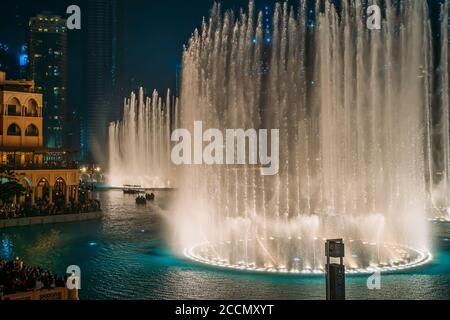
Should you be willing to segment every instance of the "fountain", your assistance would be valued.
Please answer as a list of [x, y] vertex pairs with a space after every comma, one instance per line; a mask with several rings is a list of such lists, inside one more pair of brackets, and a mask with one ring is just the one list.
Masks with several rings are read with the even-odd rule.
[[436, 171], [435, 169], [435, 186], [432, 195], [432, 203], [434, 210], [433, 220], [444, 221], [450, 221], [450, 204], [448, 194], [449, 188], [450, 142], [448, 133], [450, 129], [448, 120], [450, 116], [449, 109], [449, 45], [448, 41], [449, 33], [449, 28], [447, 23], [448, 19], [448, 1], [443, 8], [441, 16], [442, 23], [440, 32], [441, 36], [440, 48], [438, 53], [440, 57], [441, 62], [438, 68], [438, 74], [439, 104], [437, 110], [438, 118], [435, 125], [436, 131], [434, 147], [437, 151], [435, 154]]
[[145, 188], [166, 188], [171, 187], [173, 178], [172, 174], [170, 156], [170, 145], [171, 115], [174, 111], [176, 102], [173, 102], [169, 91], [165, 103], [155, 90], [152, 97], [144, 98], [144, 92], [141, 87], [138, 98], [134, 93], [125, 102], [122, 121], [118, 121], [110, 124], [109, 131], [110, 172], [109, 177], [109, 186], [120, 187], [124, 185], [139, 185]]
[[[221, 12], [220, 4], [214, 5], [209, 20], [205, 20], [200, 31], [195, 31], [184, 52], [179, 118], [181, 127], [191, 129], [194, 121], [202, 121], [204, 128], [231, 129], [235, 128], [280, 129], [280, 170], [277, 176], [262, 176], [254, 166], [183, 166], [179, 186], [180, 193], [174, 209], [173, 245], [191, 259], [218, 267], [267, 272], [322, 273], [324, 266], [324, 239], [344, 237], [347, 246], [346, 263], [349, 272], [391, 271], [423, 265], [431, 259], [427, 222], [434, 186], [443, 185], [444, 202], [447, 207], [448, 155], [448, 76], [441, 76], [440, 127], [433, 135], [432, 98], [434, 71], [432, 36], [427, 1], [384, 1], [382, 29], [367, 30], [361, 0], [342, 0], [339, 8], [327, 1], [317, 0], [315, 10], [315, 26], [308, 25], [306, 0], [297, 11], [286, 4], [276, 4], [270, 38], [266, 36], [262, 12], [257, 14], [252, 0], [246, 13]], [[440, 159], [444, 159], [442, 179], [435, 181], [436, 160], [431, 149], [436, 143], [441, 145]], [[441, 57], [441, 70], [447, 70], [447, 52]], [[447, 28], [447, 6], [442, 20]]]

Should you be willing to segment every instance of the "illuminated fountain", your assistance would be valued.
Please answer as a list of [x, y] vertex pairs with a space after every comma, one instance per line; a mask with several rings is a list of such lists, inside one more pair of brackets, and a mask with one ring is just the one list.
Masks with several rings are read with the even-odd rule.
[[449, 137], [450, 128], [448, 120], [450, 116], [449, 109], [449, 68], [448, 64], [449, 58], [449, 49], [448, 45], [449, 30], [447, 22], [448, 20], [448, 2], [446, 2], [441, 18], [443, 22], [440, 29], [441, 37], [440, 48], [439, 53], [441, 62], [438, 69], [438, 78], [439, 105], [438, 112], [439, 118], [436, 127], [437, 134], [434, 140], [434, 147], [437, 151], [434, 159], [436, 170], [436, 174], [434, 178], [434, 187], [432, 195], [432, 203], [434, 211], [433, 220], [450, 221], [449, 177], [450, 155], [450, 135]]
[[[324, 266], [324, 238], [344, 238], [347, 247], [346, 264], [349, 272], [370, 272], [376, 270], [396, 270], [420, 265], [430, 261], [427, 216], [432, 206], [431, 196], [435, 183], [433, 173], [435, 165], [431, 150], [434, 140], [431, 116], [433, 77], [433, 52], [430, 22], [426, 1], [401, 1], [395, 9], [391, 1], [387, 0], [381, 30], [368, 30], [359, 1], [343, 0], [339, 10], [327, 1], [317, 1], [315, 27], [307, 26], [305, 4], [297, 12], [284, 4], [276, 4], [270, 38], [266, 37], [262, 12], [257, 14], [251, 1], [248, 11], [236, 16], [230, 12], [222, 13], [219, 5], [215, 5], [209, 19], [204, 22], [201, 31], [195, 31], [184, 53], [180, 114], [180, 127], [191, 129], [194, 121], [202, 120], [204, 128], [280, 129], [280, 174], [275, 176], [263, 176], [252, 166], [231, 167], [198, 165], [184, 167], [178, 202], [174, 209], [173, 238], [175, 246], [188, 257], [203, 263], [229, 268], [269, 272], [322, 273]], [[448, 139], [448, 99], [441, 105], [443, 126], [438, 134]], [[448, 157], [448, 140], [441, 157]], [[442, 57], [441, 67], [447, 68], [447, 57]], [[448, 89], [448, 76], [441, 85]]]
[[175, 105], [168, 91], [165, 103], [155, 90], [152, 97], [145, 98], [142, 87], [137, 98], [133, 92], [131, 98], [126, 100], [125, 103], [122, 121], [111, 123], [109, 129], [109, 150], [110, 154], [109, 167], [109, 186], [120, 187], [124, 185], [139, 185], [146, 188], [162, 188], [171, 187], [172, 174], [170, 156], [170, 144], [171, 116]]

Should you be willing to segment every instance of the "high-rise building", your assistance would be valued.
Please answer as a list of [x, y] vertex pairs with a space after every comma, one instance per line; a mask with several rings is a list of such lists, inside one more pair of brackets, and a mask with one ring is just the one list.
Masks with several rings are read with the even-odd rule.
[[84, 109], [81, 115], [81, 157], [89, 162], [105, 164], [107, 156], [107, 128], [110, 121], [117, 119], [121, 110], [124, 96], [122, 67], [123, 55], [123, 0], [88, 0], [84, 5], [84, 20], [83, 29], [85, 33], [85, 86], [85, 96]]
[[27, 45], [23, 45], [20, 47], [18, 59], [19, 61], [19, 78], [22, 79], [26, 79], [28, 75], [28, 47]]
[[264, 40], [266, 43], [270, 43], [271, 41], [272, 36], [271, 29], [271, 24], [272, 22], [270, 8], [269, 6], [265, 6], [264, 9], [264, 17], [263, 15], [264, 23]]
[[44, 142], [47, 147], [54, 148], [60, 148], [66, 146], [65, 138], [67, 122], [67, 42], [66, 20], [59, 16], [48, 13], [44, 13], [31, 18], [29, 22], [29, 78], [35, 81], [36, 89], [42, 92], [44, 99], [44, 107], [46, 111], [44, 118]]

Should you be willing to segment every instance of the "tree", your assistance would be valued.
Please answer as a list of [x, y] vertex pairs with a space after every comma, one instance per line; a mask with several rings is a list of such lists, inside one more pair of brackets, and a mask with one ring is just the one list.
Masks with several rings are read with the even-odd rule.
[[10, 169], [4, 168], [0, 168], [0, 200], [4, 203], [11, 203], [15, 196], [19, 197], [24, 194], [26, 190], [19, 180], [16, 173]]

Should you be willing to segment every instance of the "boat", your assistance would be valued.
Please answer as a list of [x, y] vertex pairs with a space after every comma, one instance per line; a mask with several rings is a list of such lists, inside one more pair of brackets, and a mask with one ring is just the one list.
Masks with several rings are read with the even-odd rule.
[[139, 185], [124, 185], [122, 189], [124, 194], [138, 194], [143, 192], [145, 190]]
[[136, 204], [139, 205], [144, 205], [148, 202], [147, 201], [146, 197], [140, 195], [140, 197], [139, 195], [136, 199]]
[[150, 201], [154, 201], [155, 199], [155, 194], [153, 193], [148, 194], [148, 192], [145, 196], [146, 200]]

